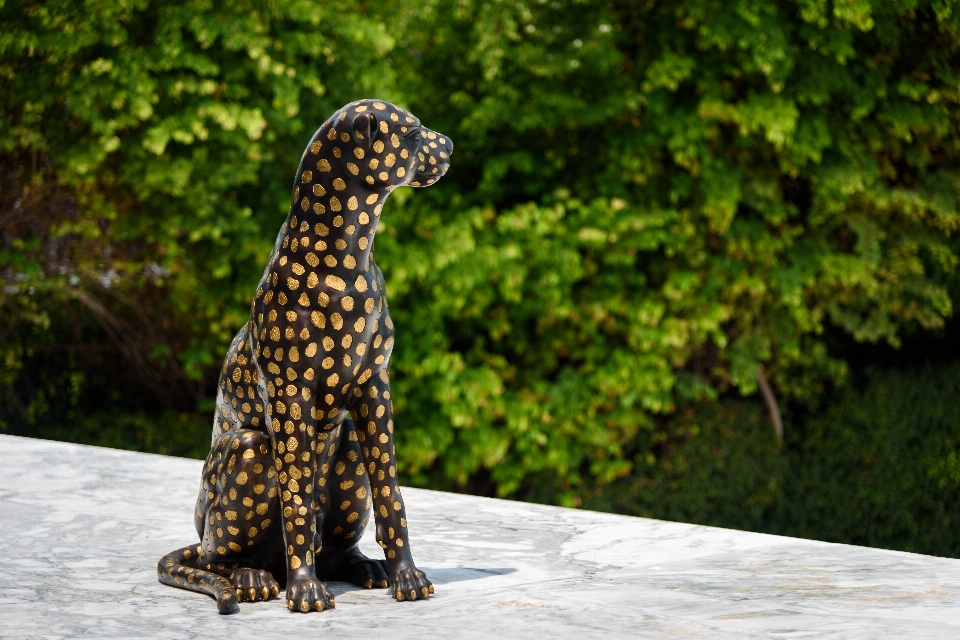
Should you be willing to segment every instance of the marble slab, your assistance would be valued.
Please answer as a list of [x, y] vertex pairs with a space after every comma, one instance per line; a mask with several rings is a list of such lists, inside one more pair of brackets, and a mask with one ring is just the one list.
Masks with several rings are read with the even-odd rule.
[[[197, 461], [0, 435], [0, 638], [304, 638], [688, 638], [960, 638], [960, 560], [942, 558], [405, 488], [413, 551], [418, 564], [436, 584], [436, 595], [428, 601], [395, 603], [385, 590], [367, 590], [332, 582], [337, 609], [309, 615], [289, 613], [282, 600], [242, 605], [239, 615], [219, 616], [212, 598], [160, 585], [155, 574], [156, 561], [168, 551], [198, 539], [191, 519], [202, 464]], [[380, 552], [370, 532], [361, 544], [370, 556]]]

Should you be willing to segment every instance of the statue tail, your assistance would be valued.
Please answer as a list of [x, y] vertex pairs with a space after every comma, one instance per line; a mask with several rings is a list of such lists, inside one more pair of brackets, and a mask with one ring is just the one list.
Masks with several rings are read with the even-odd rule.
[[201, 550], [199, 546], [190, 545], [167, 554], [158, 563], [158, 577], [160, 582], [167, 585], [195, 592], [208, 594], [216, 599], [218, 611], [222, 614], [239, 612], [238, 599], [232, 584], [227, 578], [205, 570], [194, 568], [191, 563], [185, 565], [184, 562], [198, 556]]

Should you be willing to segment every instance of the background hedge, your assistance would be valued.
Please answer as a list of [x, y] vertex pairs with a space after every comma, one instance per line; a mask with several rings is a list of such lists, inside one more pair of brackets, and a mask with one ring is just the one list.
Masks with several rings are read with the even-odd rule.
[[[950, 346], [944, 331], [958, 297], [960, 18], [953, 1], [869, 0], [496, 1], [340, 2], [269, 0], [216, 4], [203, 0], [0, 3], [0, 424], [7, 431], [197, 456], [204, 452], [219, 357], [245, 317], [254, 285], [284, 215], [294, 167], [311, 132], [338, 106], [358, 97], [381, 97], [407, 107], [458, 145], [452, 168], [438, 187], [393, 195], [378, 232], [376, 250], [399, 331], [393, 364], [401, 471], [412, 484], [607, 508], [857, 542], [958, 553], [945, 531], [955, 514], [956, 420], [880, 409], [881, 402], [956, 405], [955, 367], [941, 357], [920, 377], [880, 370], [858, 379], [870, 360], [856, 345], [901, 345], [905, 337]], [[770, 381], [786, 416], [787, 441], [778, 449], [756, 395], [759, 376]], [[882, 475], [855, 474], [849, 461], [893, 460], [887, 472], [909, 479], [898, 494]], [[739, 510], [710, 493], [711, 473], [725, 474]], [[910, 454], [892, 458], [879, 433], [899, 433]], [[928, 380], [927, 396], [899, 392], [916, 379]], [[924, 360], [920, 353], [896, 365], [913, 372]], [[690, 463], [719, 447], [716, 465]], [[841, 508], [854, 495], [863, 509]]]

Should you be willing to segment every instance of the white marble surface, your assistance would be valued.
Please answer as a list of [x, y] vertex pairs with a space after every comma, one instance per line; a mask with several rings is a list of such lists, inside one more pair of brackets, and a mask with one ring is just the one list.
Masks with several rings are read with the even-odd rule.
[[[196, 539], [191, 517], [202, 463], [195, 461], [0, 435], [0, 638], [277, 638], [282, 637], [505, 638], [960, 638], [960, 560], [955, 560], [412, 489], [405, 489], [414, 556], [436, 586], [436, 596], [425, 602], [395, 603], [384, 589], [369, 591], [333, 582], [337, 609], [309, 615], [289, 613], [282, 600], [242, 605], [239, 615], [218, 616], [213, 599], [158, 584], [154, 567], [162, 554]], [[379, 552], [370, 532], [362, 544], [369, 555]]]

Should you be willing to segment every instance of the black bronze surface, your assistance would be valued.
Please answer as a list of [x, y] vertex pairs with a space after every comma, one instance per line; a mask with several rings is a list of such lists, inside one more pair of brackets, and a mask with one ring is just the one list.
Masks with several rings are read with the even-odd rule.
[[[211, 451], [206, 460], [195, 516], [200, 541], [164, 556], [158, 564], [159, 580], [165, 584], [215, 596], [220, 613], [236, 612], [239, 601], [271, 600], [285, 584], [288, 608], [302, 613], [336, 605], [323, 580], [343, 580], [369, 588], [389, 586], [396, 600], [425, 599], [435, 589], [412, 560], [403, 503], [396, 476], [391, 394], [387, 371], [395, 334], [385, 297], [383, 276], [371, 257], [374, 235], [386, 196], [398, 186], [429, 186], [445, 175], [453, 146], [449, 139], [424, 127], [410, 113], [383, 101], [363, 100], [345, 106], [320, 127], [303, 154], [293, 190], [293, 202], [259, 284], [248, 321], [233, 340], [220, 376]], [[385, 561], [366, 558], [357, 547], [372, 509]]]

